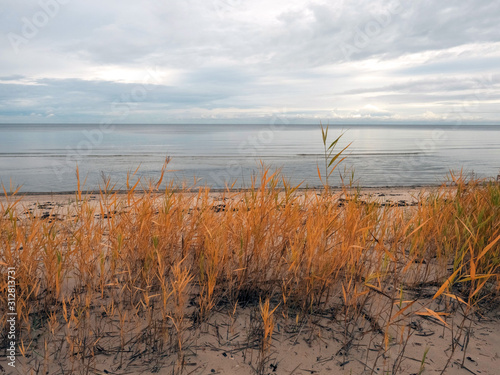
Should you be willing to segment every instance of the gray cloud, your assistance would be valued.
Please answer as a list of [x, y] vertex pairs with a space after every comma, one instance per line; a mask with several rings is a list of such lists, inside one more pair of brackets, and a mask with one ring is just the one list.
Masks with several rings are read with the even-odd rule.
[[500, 75], [497, 75], [485, 77], [481, 80], [472, 77], [466, 78], [456, 78], [450, 77], [419, 79], [412, 79], [406, 82], [388, 85], [372, 88], [364, 88], [344, 91], [342, 94], [347, 95], [352, 95], [368, 93], [381, 93], [386, 92], [409, 93], [436, 93], [462, 91], [471, 90], [485, 86], [491, 89], [495, 88], [500, 90]]
[[19, 74], [12, 74], [14, 75], [6, 76], [0, 76], [0, 81], [12, 81], [22, 79], [24, 78], [24, 76]]
[[[8, 122], [40, 120], [40, 116], [55, 121], [98, 121], [103, 116], [118, 116], [113, 108], [122, 103], [133, 103], [124, 121], [176, 121], [184, 119], [234, 118], [238, 121], [263, 117], [283, 108], [304, 121], [315, 121], [334, 112], [341, 118], [349, 119], [358, 116], [384, 117], [389, 121], [430, 121], [425, 108], [418, 109], [420, 104], [432, 104], [432, 113], [449, 113], [454, 105], [473, 93], [484, 110], [480, 121], [499, 121], [500, 115], [490, 107], [498, 101], [498, 79], [500, 56], [500, 2], [380, 0], [332, 1], [277, 0], [271, 3], [260, 0], [250, 2], [214, 0], [162, 1], [75, 1], [47, 0], [19, 2], [0, 0], [0, 5], [4, 11], [0, 17], [1, 47], [0, 68], [0, 121]], [[152, 67], [163, 73], [163, 79], [145, 84], [142, 79]], [[41, 25], [40, 11], [46, 13], [47, 22]], [[130, 97], [145, 90], [146, 94], [135, 100]]]

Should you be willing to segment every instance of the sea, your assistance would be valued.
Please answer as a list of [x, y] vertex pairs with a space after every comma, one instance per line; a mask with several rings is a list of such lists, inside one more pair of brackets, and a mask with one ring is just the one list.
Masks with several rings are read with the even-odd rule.
[[[280, 182], [305, 188], [321, 187], [325, 180], [325, 153], [320, 124], [296, 125], [275, 122], [263, 125], [159, 124], [0, 124], [0, 181], [7, 191], [20, 187], [21, 192], [68, 192], [77, 190], [77, 166], [80, 176], [81, 188], [88, 191], [97, 190], [108, 183], [117, 190], [126, 189], [127, 175], [131, 183], [140, 179], [139, 187], [145, 188], [159, 179], [165, 160], [169, 158], [163, 185], [192, 188], [207, 186], [213, 189], [236, 188], [249, 188], [253, 182], [258, 186], [263, 171], [279, 174]], [[329, 125], [327, 147], [340, 136], [332, 155], [347, 147], [339, 159], [345, 158], [330, 175], [328, 183], [333, 187], [344, 183], [364, 187], [407, 186], [438, 185], [450, 181], [451, 175], [461, 173], [467, 177], [496, 179], [500, 171], [500, 126], [416, 125]]]

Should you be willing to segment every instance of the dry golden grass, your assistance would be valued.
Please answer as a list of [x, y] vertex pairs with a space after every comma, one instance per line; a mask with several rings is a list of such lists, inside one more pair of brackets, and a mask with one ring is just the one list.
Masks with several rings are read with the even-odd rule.
[[[98, 355], [113, 356], [114, 371], [126, 370], [137, 357], [156, 370], [175, 362], [174, 373], [186, 371], [186, 352], [191, 344], [188, 330], [205, 325], [215, 311], [234, 316], [237, 308], [251, 307], [260, 321], [257, 372], [262, 373], [270, 352], [277, 319], [297, 328], [313, 315], [330, 316], [342, 325], [342, 350], [337, 354], [348, 356], [349, 350], [360, 337], [360, 331], [384, 342], [375, 358], [365, 358], [372, 368], [396, 340], [403, 350], [411, 333], [406, 320], [417, 314], [428, 317], [448, 328], [447, 313], [455, 309], [463, 310], [464, 322], [455, 326], [455, 333], [466, 329], [466, 320], [486, 302], [492, 303], [498, 296], [500, 271], [500, 186], [494, 182], [470, 181], [452, 174], [453, 188], [444, 187], [421, 199], [416, 207], [398, 208], [360, 199], [359, 192], [346, 187], [342, 192], [344, 201], [329, 190], [297, 192], [279, 174], [264, 170], [258, 182], [246, 191], [227, 191], [215, 202], [208, 188], [175, 190], [170, 186], [160, 189], [162, 179], [140, 193], [136, 191], [140, 183], [127, 183], [130, 191], [125, 195], [117, 194], [106, 181], [95, 206], [79, 187], [75, 197], [76, 205], [59, 220], [32, 215], [22, 216], [22, 198], [12, 194], [0, 208], [0, 269], [5, 275], [7, 266], [16, 268], [19, 333], [18, 349], [32, 373], [93, 373]], [[428, 302], [424, 305], [418, 303], [420, 295], [409, 292], [433, 286], [434, 299], [447, 307], [438, 311]], [[0, 311], [6, 309], [6, 279], [2, 278], [0, 286]], [[386, 366], [393, 374], [398, 372], [401, 359], [398, 355]], [[4, 318], [0, 323], [3, 344], [6, 323]]]

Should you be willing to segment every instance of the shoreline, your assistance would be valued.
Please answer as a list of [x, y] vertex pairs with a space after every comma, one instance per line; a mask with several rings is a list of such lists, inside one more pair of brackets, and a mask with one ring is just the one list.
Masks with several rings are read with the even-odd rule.
[[[397, 185], [391, 186], [387, 185], [383, 186], [360, 186], [346, 187], [349, 189], [358, 189], [361, 191], [371, 191], [398, 190], [435, 189], [442, 187], [453, 187], [452, 185], [438, 184], [431, 185], [429, 184], [417, 184], [415, 185]], [[79, 192], [76, 190], [70, 190], [66, 191], [20, 191], [14, 194], [13, 192], [7, 192], [7, 196], [51, 196], [74, 195]], [[231, 193], [244, 192], [252, 191], [252, 188], [213, 188], [207, 187], [211, 193], [222, 193], [227, 192]], [[202, 186], [198, 186], [190, 189], [175, 188], [168, 190], [177, 193], [184, 192], [188, 193], [192, 193], [205, 188]], [[314, 186], [312, 187], [299, 187], [295, 190], [301, 192], [312, 191], [321, 191], [325, 188], [321, 186]], [[81, 195], [96, 195], [100, 194], [100, 189], [95, 189], [93, 190], [82, 190]], [[128, 190], [119, 189], [112, 192], [120, 195], [124, 195], [128, 193]], [[343, 188], [339, 186], [333, 186], [329, 188], [334, 192], [338, 191], [342, 191]], [[136, 189], [134, 193], [145, 193], [149, 190], [142, 190]], [[1, 192], [0, 196], [5, 198], [5, 193]], [[166, 190], [164, 189], [159, 189], [158, 194]], [[277, 190], [282, 189], [282, 187], [278, 187]]]
[[[43, 193], [19, 193], [13, 196], [0, 195], [0, 207], [17, 200], [16, 206], [20, 218], [27, 219], [31, 217], [37, 217], [61, 220], [65, 220], [71, 215], [68, 211], [74, 211], [78, 205], [77, 192]], [[356, 192], [362, 204], [367, 203], [376, 203], [380, 208], [387, 206], [400, 209], [414, 207], [418, 205], [422, 198], [443, 187], [436, 186], [427, 186], [425, 187], [393, 187], [379, 188], [375, 187], [367, 188], [345, 188], [350, 192]], [[212, 209], [217, 211], [221, 209], [221, 205], [225, 207], [225, 200], [236, 202], [251, 189], [215, 189], [208, 191], [208, 202]], [[81, 192], [81, 201], [87, 201], [92, 208], [99, 209], [101, 202], [111, 196], [116, 197], [117, 202], [127, 202], [128, 196], [126, 191], [113, 191], [107, 196], [98, 192]], [[310, 202], [313, 197], [323, 193], [324, 189], [302, 188], [292, 193], [303, 203]], [[191, 207], [196, 207], [199, 193], [198, 189], [187, 190], [173, 189], [174, 194], [184, 196], [190, 203]], [[331, 189], [331, 199], [339, 205], [344, 205], [347, 198], [345, 191], [337, 187]], [[161, 200], [165, 195], [165, 190], [154, 191], [151, 197], [155, 200]], [[134, 199], [140, 199], [147, 192], [143, 191], [134, 191], [133, 195]], [[277, 189], [277, 193], [281, 196], [285, 195], [284, 189]], [[130, 204], [124, 203], [127, 208]]]
[[[433, 185], [422, 185], [420, 186], [377, 187], [347, 187], [346, 189], [350, 191], [358, 191], [361, 198], [377, 199], [385, 197], [387, 201], [397, 201], [401, 200], [417, 202], [416, 197], [420, 194], [425, 194], [434, 191], [444, 186]], [[30, 203], [46, 201], [51, 201], [54, 203], [65, 204], [69, 201], [73, 201], [78, 193], [77, 191], [68, 191], [64, 192], [19, 192], [15, 194], [11, 193], [0, 195], [0, 202], [4, 202], [8, 199], [14, 197], [21, 200], [20, 203]], [[251, 189], [210, 189], [208, 192], [212, 199], [217, 199], [220, 195], [229, 194], [241, 194], [252, 191]], [[319, 187], [317, 188], [300, 188], [296, 189], [295, 194], [302, 195], [311, 194], [319, 194], [323, 192], [325, 188]], [[89, 191], [82, 191], [80, 196], [89, 198], [92, 200], [98, 200], [101, 194], [99, 190], [93, 190]], [[176, 194], [198, 195], [199, 188], [187, 189], [189, 190], [174, 189], [168, 191]], [[331, 187], [331, 192], [341, 198], [344, 191], [341, 187]], [[115, 190], [109, 194], [116, 194], [117, 197], [126, 197], [128, 192], [124, 190]], [[133, 195], [138, 196], [148, 192], [144, 190], [136, 190]], [[164, 194], [165, 190], [159, 190], [152, 193], [158, 197]], [[275, 189], [280, 192], [284, 191], [283, 187]]]

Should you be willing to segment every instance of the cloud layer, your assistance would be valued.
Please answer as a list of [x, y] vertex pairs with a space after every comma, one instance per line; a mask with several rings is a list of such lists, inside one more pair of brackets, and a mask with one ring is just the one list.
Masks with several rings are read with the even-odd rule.
[[52, 0], [26, 1], [0, 0], [3, 12], [0, 16], [0, 49], [0, 122], [97, 122], [101, 121], [174, 123], [179, 122], [265, 122], [276, 113], [285, 114], [292, 121], [314, 123], [320, 121], [374, 123], [498, 123], [500, 119], [500, 51], [500, 2], [440, 1], [299, 1], [223, 0], [145, 1], [117, 0], [101, 1]]

